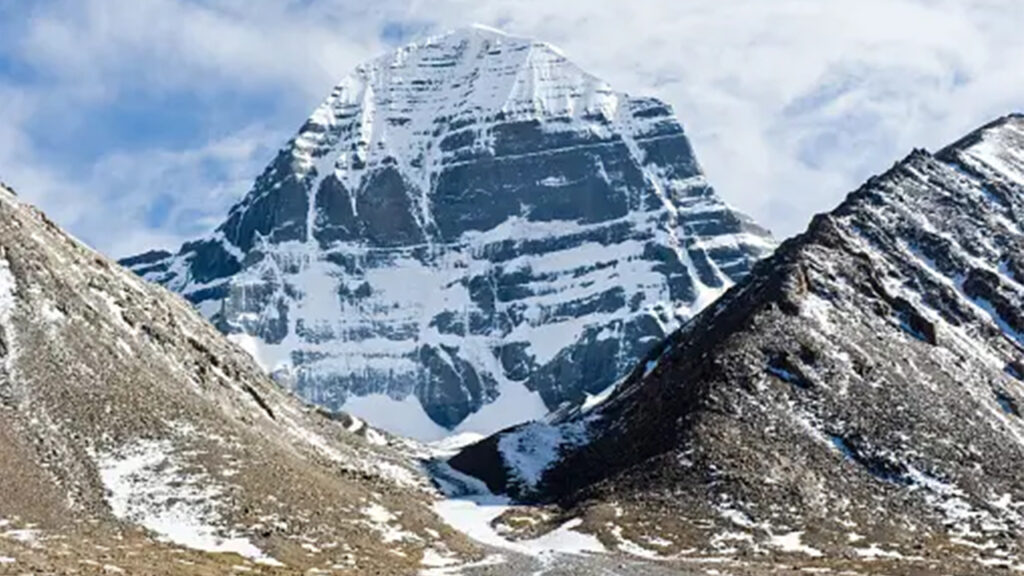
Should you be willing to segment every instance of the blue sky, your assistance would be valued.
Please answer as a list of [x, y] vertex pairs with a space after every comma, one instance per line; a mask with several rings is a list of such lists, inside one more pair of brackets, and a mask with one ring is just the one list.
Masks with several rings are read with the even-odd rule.
[[0, 0], [0, 177], [82, 239], [117, 257], [154, 247], [170, 247], [213, 228], [329, 90], [359, 62], [420, 36], [476, 22], [552, 42], [585, 68], [626, 92], [659, 96], [672, 104], [693, 138], [699, 158], [722, 196], [783, 236], [800, 231], [813, 213], [827, 210], [868, 176], [886, 168], [915, 147], [937, 148], [987, 120], [1024, 106], [1024, 2], [1005, 0], [633, 0], [628, 16], [619, 2], [591, 0], [377, 0], [299, 0], [271, 2], [244, 0], [50, 0], [37, 2]]

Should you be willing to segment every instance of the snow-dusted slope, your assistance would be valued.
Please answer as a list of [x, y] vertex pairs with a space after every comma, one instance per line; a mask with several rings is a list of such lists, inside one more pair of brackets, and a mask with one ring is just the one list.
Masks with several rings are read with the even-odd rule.
[[176, 255], [157, 251], [123, 261], [139, 273], [184, 294], [288, 386], [312, 401], [367, 417], [377, 425], [422, 438], [441, 436], [453, 429], [486, 432], [541, 415], [567, 401], [579, 401], [613, 383], [654, 344], [739, 279], [773, 246], [765, 231], [725, 206], [708, 186], [679, 123], [666, 105], [653, 99], [628, 97], [578, 68], [550, 45], [474, 26], [410, 45], [365, 64], [343, 79], [211, 237], [184, 245]]
[[1024, 116], [1009, 116], [987, 126], [934, 155], [920, 149], [849, 196], [834, 212], [816, 217], [806, 233], [784, 243], [743, 281], [650, 354], [605, 402], [558, 425], [526, 425], [474, 445], [449, 462], [485, 480], [493, 488], [560, 503], [567, 512], [556, 521], [578, 516], [606, 541], [618, 541], [623, 552], [640, 548], [659, 555], [795, 555], [838, 571], [856, 557], [876, 564], [873, 574], [987, 574], [1024, 565], [1024, 488], [1020, 481], [1024, 455]]
[[0, 559], [0, 573], [28, 574], [122, 573], [147, 575], [253, 573], [299, 574], [332, 568], [358, 574], [412, 574], [422, 562], [477, 557], [471, 544], [448, 528], [430, 509], [433, 491], [413, 459], [388, 444], [397, 442], [346, 417], [329, 415], [281, 390], [245, 353], [232, 345], [180, 297], [142, 280], [62, 233], [55, 225], [0, 184]]

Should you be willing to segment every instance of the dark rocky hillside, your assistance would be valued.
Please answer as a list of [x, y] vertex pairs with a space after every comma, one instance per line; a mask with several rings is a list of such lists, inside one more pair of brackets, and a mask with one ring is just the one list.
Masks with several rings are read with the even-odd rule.
[[806, 232], [784, 244], [745, 280], [653, 351], [606, 401], [550, 424], [516, 428], [466, 450], [450, 463], [522, 498], [553, 505], [551, 518], [582, 517], [587, 528], [624, 550], [638, 545], [669, 558], [724, 552], [740, 557], [796, 557], [834, 569], [854, 561], [872, 562], [882, 574], [980, 574], [1020, 567], [1024, 512], [1024, 271], [1024, 117], [1010, 115], [935, 154], [919, 150], [855, 191], [833, 212], [816, 217]]

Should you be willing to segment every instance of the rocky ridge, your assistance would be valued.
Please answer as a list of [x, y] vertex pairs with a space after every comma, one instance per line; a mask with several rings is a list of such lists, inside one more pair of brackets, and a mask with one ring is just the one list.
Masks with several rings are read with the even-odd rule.
[[246, 353], [230, 343], [179, 296], [147, 283], [64, 234], [40, 212], [21, 203], [7, 188], [0, 190], [0, 573], [45, 573], [222, 574], [234, 571], [292, 574], [312, 569], [371, 574], [415, 573], [425, 564], [477, 559], [480, 548], [448, 527], [430, 508], [437, 495], [411, 455], [411, 447], [347, 416], [330, 414], [293, 398], [268, 378]]
[[934, 155], [920, 149], [849, 196], [835, 211], [816, 217], [806, 232], [784, 243], [774, 255], [758, 264], [748, 278], [655, 349], [607, 399], [549, 423], [536, 423], [506, 431], [461, 452], [448, 463], [485, 480], [491, 488], [551, 507], [531, 528], [576, 517], [607, 545], [673, 560], [723, 554], [733, 558], [771, 558], [834, 570], [860, 563], [888, 574], [974, 574], [1021, 568], [1024, 496], [1018, 473], [1024, 463], [1024, 424], [1021, 419], [1024, 379], [1024, 116], [1014, 115], [996, 121]]

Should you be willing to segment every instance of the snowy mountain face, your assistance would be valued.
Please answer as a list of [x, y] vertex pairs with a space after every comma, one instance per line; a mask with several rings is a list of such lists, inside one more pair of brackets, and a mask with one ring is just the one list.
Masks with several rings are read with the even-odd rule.
[[436, 494], [402, 443], [369, 428], [362, 422], [325, 413], [283, 392], [244, 352], [229, 342], [180, 297], [144, 281], [65, 235], [51, 222], [0, 185], [0, 573], [29, 574], [122, 573], [147, 575], [253, 573], [300, 574], [332, 567], [352, 574], [411, 574], [423, 567], [479, 558], [478, 548], [448, 527], [430, 509]]
[[934, 155], [919, 150], [858, 190], [833, 212], [816, 217], [807, 232], [783, 244], [741, 283], [648, 355], [609, 399], [552, 425], [533, 423], [490, 438], [463, 451], [450, 464], [485, 480], [494, 489], [563, 506], [562, 519], [577, 516], [606, 542], [660, 556], [720, 554], [770, 558], [782, 554], [834, 568], [850, 568], [855, 559], [875, 564], [872, 573], [990, 573], [998, 567], [1020, 566], [1024, 529], [1024, 420], [1024, 116], [1008, 116]]
[[682, 129], [664, 102], [624, 95], [579, 69], [550, 45], [481, 28], [470, 28], [413, 44], [359, 67], [331, 93], [211, 236], [184, 245], [177, 254], [152, 252], [122, 261], [142, 276], [183, 294], [289, 387], [315, 403], [367, 417], [377, 425], [423, 439], [463, 430], [489, 432], [543, 414], [568, 401], [579, 402], [614, 383], [658, 342], [739, 279], [773, 246], [766, 232], [723, 204], [708, 186]]

